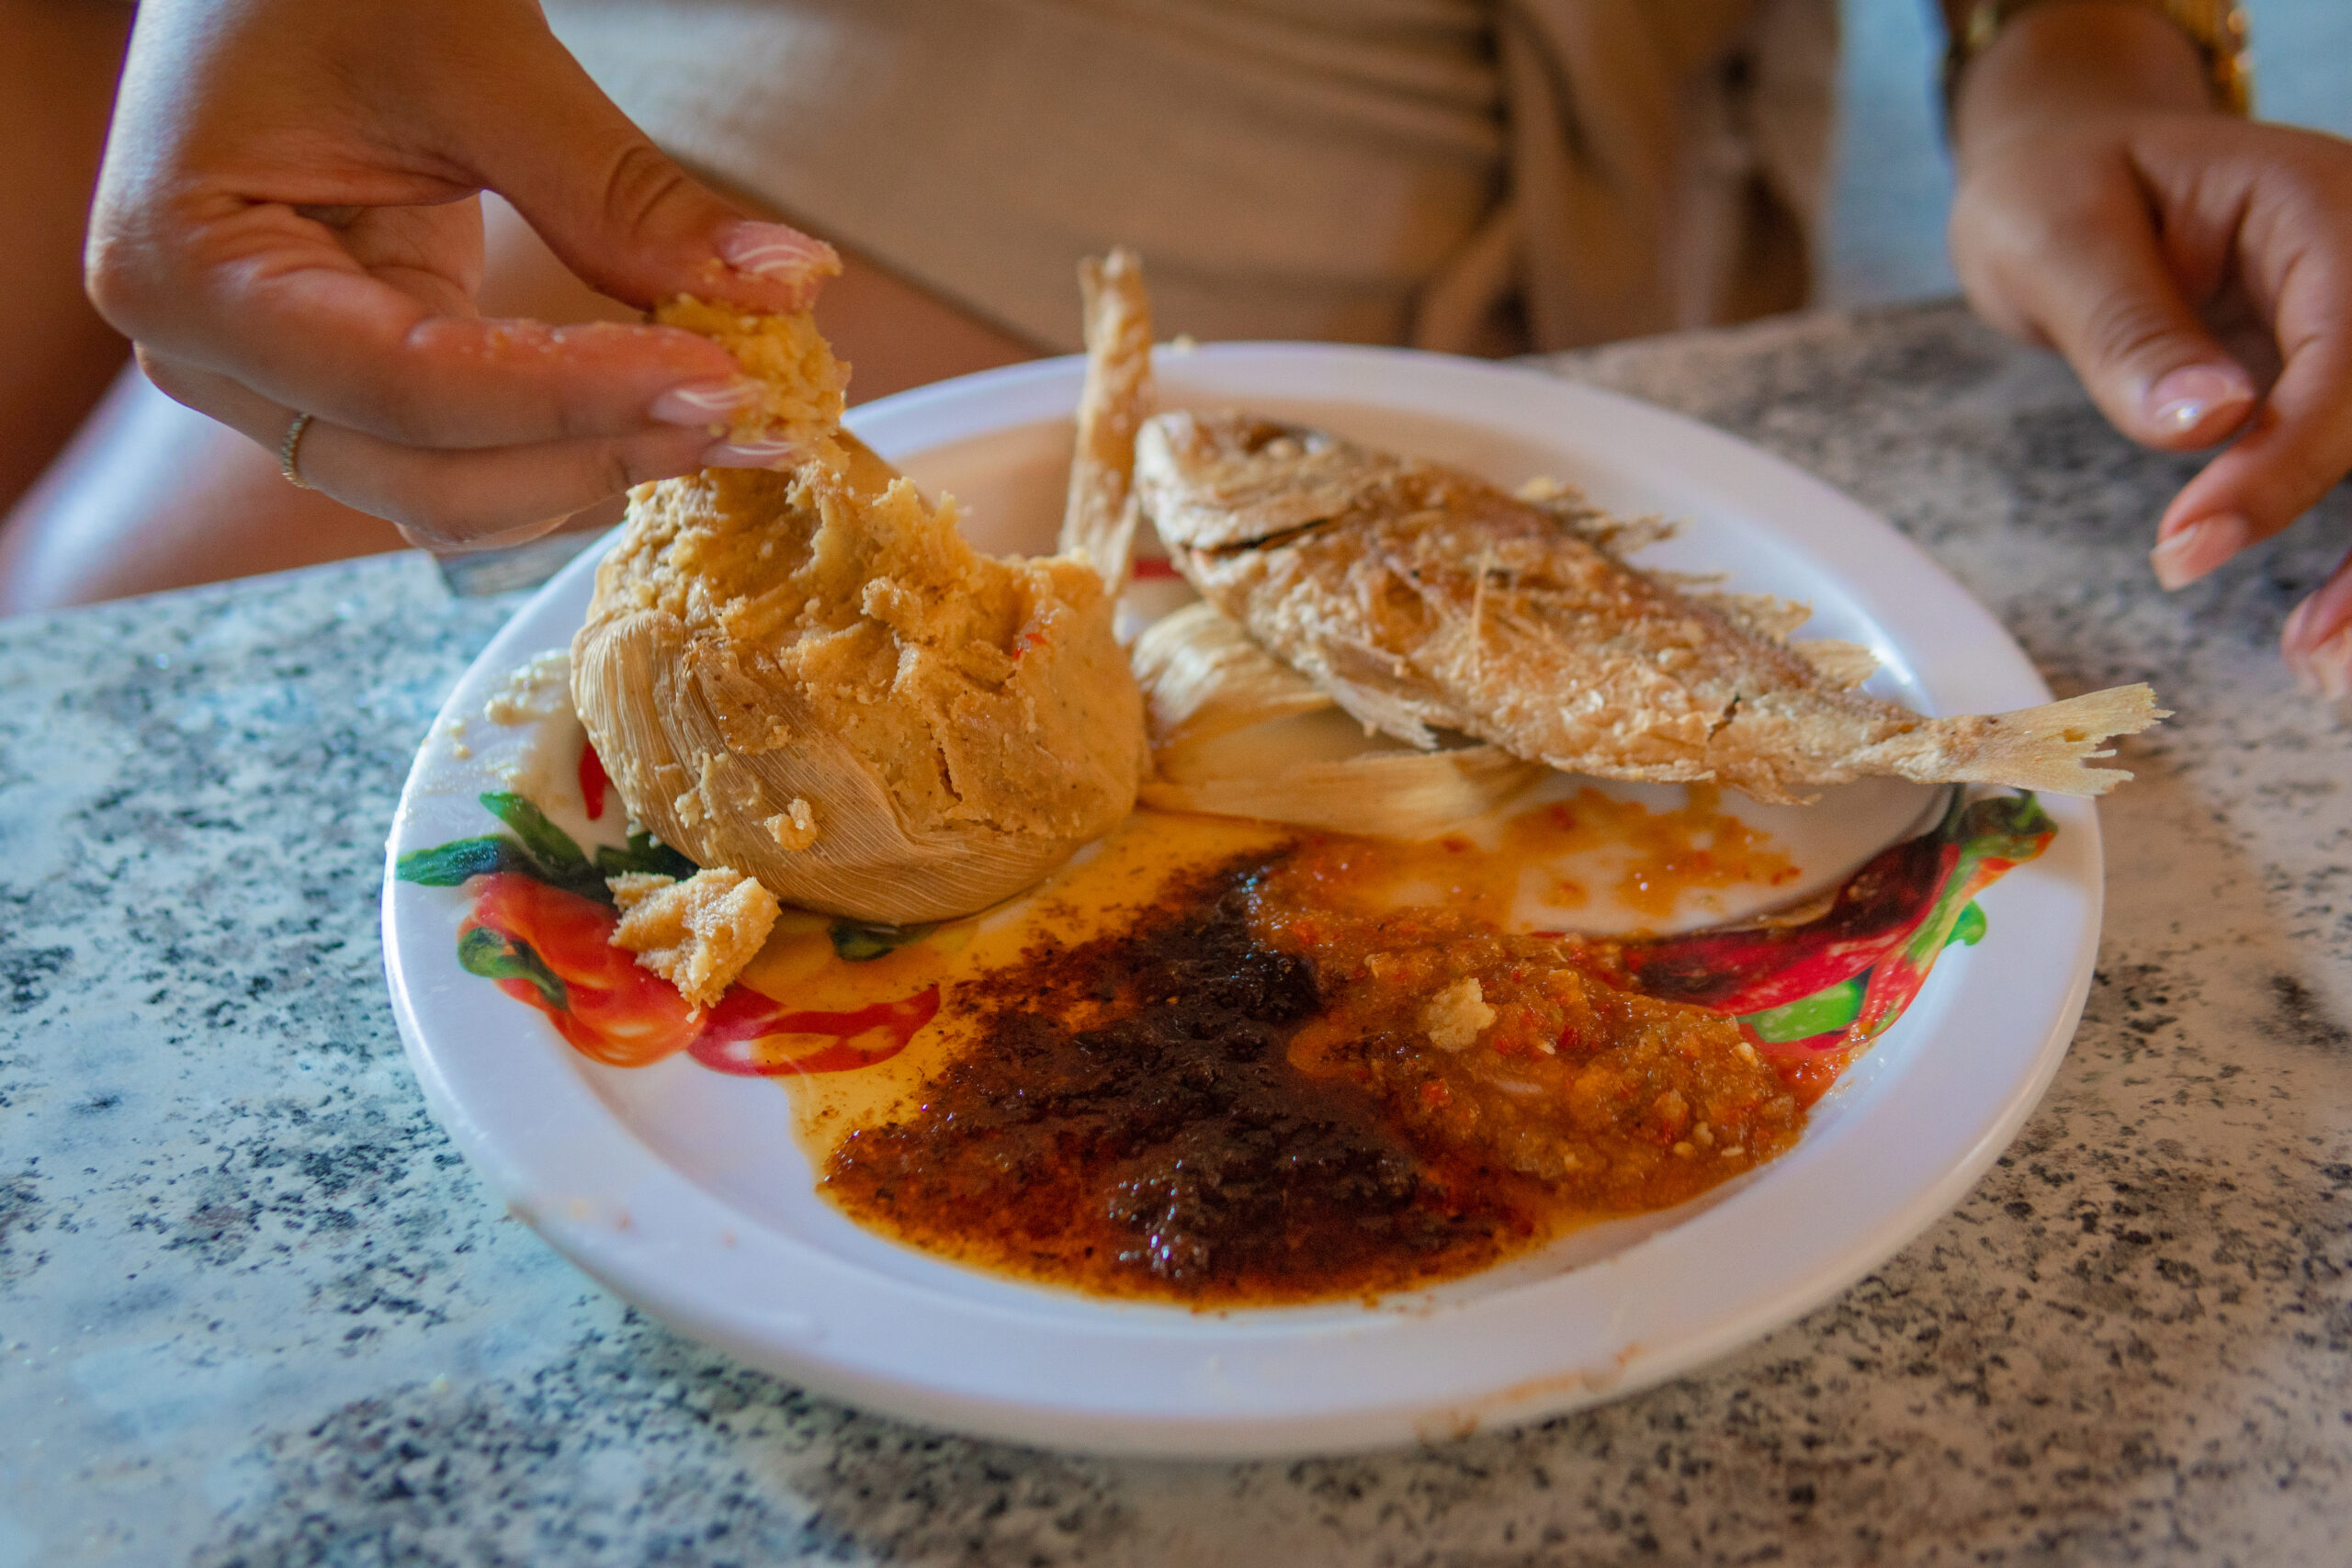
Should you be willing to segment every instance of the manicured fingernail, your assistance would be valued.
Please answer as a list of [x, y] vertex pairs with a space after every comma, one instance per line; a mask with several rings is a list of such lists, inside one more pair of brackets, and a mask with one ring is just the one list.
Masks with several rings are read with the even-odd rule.
[[2253, 541], [2253, 531], [2245, 519], [2233, 513], [2219, 513], [2200, 520], [2161, 539], [2150, 553], [2150, 563], [2160, 584], [2166, 590], [2177, 590], [2198, 581]]
[[737, 377], [684, 384], [671, 389], [660, 395], [648, 410], [649, 417], [655, 422], [690, 427], [723, 424], [731, 414], [756, 402], [762, 394], [759, 384], [747, 377]]
[[2177, 369], [2159, 379], [2150, 390], [2147, 400], [2153, 422], [2166, 434], [2182, 434], [2199, 428], [2215, 411], [2252, 401], [2253, 388], [2242, 370], [2199, 364]]
[[773, 468], [784, 467], [803, 456], [802, 449], [791, 442], [761, 440], [737, 441], [729, 439], [718, 442], [703, 453], [701, 462], [706, 468]]
[[838, 253], [829, 244], [785, 225], [743, 220], [721, 234], [718, 247], [721, 258], [733, 269], [763, 279], [801, 286], [806, 294], [812, 296], [820, 280], [842, 271]]

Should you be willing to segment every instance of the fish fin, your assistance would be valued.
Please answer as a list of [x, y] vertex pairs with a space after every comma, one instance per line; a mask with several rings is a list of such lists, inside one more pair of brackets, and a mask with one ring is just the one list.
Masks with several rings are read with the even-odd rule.
[[1634, 519], [1618, 518], [1591, 503], [1579, 487], [1545, 475], [1525, 481], [1512, 492], [1515, 499], [1544, 512], [1589, 544], [1618, 555], [1637, 550], [1675, 536], [1677, 525], [1655, 514]]
[[1835, 689], [1847, 690], [1860, 685], [1875, 673], [1881, 663], [1876, 654], [1865, 645], [1834, 638], [1820, 638], [1789, 642], [1788, 648], [1810, 665], [1824, 682]]
[[1690, 600], [1716, 610], [1744, 634], [1780, 643], [1812, 617], [1811, 605], [1771, 594], [1725, 592], [1694, 592], [1692, 588], [1703, 588], [1710, 580], [1657, 572], [1645, 572], [1653, 581], [1665, 581]]
[[1058, 547], [1062, 552], [1084, 551], [1114, 595], [1124, 587], [1140, 514], [1133, 492], [1136, 430], [1150, 414], [1155, 396], [1151, 367], [1152, 319], [1139, 260], [1133, 252], [1118, 247], [1103, 259], [1088, 258], [1080, 265], [1088, 362], [1077, 418], [1077, 439]]
[[1403, 659], [1351, 640], [1328, 636], [1317, 638], [1313, 651], [1319, 668], [1309, 671], [1317, 685], [1369, 731], [1383, 732], [1423, 750], [1434, 750], [1440, 742], [1429, 722], [1448, 723], [1456, 716], [1438, 694], [1419, 679]]

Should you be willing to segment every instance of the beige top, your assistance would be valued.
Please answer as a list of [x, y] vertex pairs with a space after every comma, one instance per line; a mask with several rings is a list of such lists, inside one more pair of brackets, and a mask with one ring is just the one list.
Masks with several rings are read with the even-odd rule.
[[548, 0], [554, 28], [627, 111], [683, 160], [1043, 346], [1080, 347], [1072, 283], [1077, 260], [1124, 242], [1148, 259], [1160, 331], [1213, 339], [1296, 338], [1396, 343], [1482, 354], [1550, 348], [1743, 318], [1804, 302], [1822, 204], [1833, 67], [1836, 0]]

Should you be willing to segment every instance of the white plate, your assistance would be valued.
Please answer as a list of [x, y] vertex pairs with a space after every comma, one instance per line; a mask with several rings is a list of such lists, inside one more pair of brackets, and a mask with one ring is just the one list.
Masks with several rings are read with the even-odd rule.
[[[1439, 1290], [1381, 1302], [1211, 1314], [1085, 1298], [965, 1270], [866, 1234], [819, 1199], [774, 1084], [709, 1073], [682, 1056], [637, 1071], [600, 1067], [567, 1048], [539, 1014], [458, 967], [454, 940], [466, 898], [386, 877], [383, 931], [392, 1000], [410, 1057], [434, 1111], [495, 1193], [582, 1269], [683, 1332], [820, 1392], [925, 1423], [1064, 1449], [1212, 1456], [1374, 1449], [1556, 1413], [1670, 1379], [1792, 1318], [1867, 1272], [1956, 1202], [2012, 1137], [2062, 1058], [2086, 994], [2100, 919], [2101, 866], [2096, 816], [2087, 802], [2049, 799], [2060, 830], [2044, 852], [1980, 895], [1989, 930], [1977, 946], [1948, 948], [1917, 1002], [1818, 1105], [1796, 1149], [1682, 1209], [1577, 1233], [1555, 1247]], [[1396, 350], [1244, 344], [1159, 356], [1166, 403], [1307, 414], [1345, 433], [1516, 482], [1540, 472], [1577, 482], [1612, 509], [1689, 519], [1684, 535], [1644, 561], [1728, 570], [1734, 585], [1810, 601], [1815, 634], [1867, 642], [1887, 666], [1872, 687], [1932, 712], [1996, 711], [2048, 700], [2048, 691], [2003, 629], [1917, 548], [1850, 501], [1774, 458], [1679, 416], [1531, 371]], [[1052, 537], [1081, 366], [1068, 358], [989, 373], [883, 400], [852, 416], [860, 435], [923, 480], [976, 500], [970, 529], [985, 548], [1036, 548]], [[445, 723], [475, 716], [510, 670], [570, 640], [590, 596], [593, 558], [583, 556], [526, 606], [460, 680], [408, 780], [389, 854], [483, 832], [479, 759], [458, 759]]]

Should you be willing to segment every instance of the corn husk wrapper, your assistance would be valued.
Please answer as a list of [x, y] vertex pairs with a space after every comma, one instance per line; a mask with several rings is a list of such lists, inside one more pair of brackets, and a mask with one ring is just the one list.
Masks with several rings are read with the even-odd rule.
[[[986, 908], [1039, 881], [1102, 829], [1092, 824], [1069, 834], [1009, 832], [973, 823], [927, 829], [912, 824], [866, 760], [814, 727], [800, 731], [789, 746], [751, 752], [729, 745], [729, 691], [741, 677], [690, 645], [685, 629], [673, 618], [641, 615], [608, 624], [580, 649], [573, 674], [576, 699], [605, 758], [627, 760], [608, 766], [635, 817], [662, 840], [699, 861], [730, 860], [796, 907], [879, 923], [902, 924], [955, 918]], [[822, 835], [808, 850], [785, 850], [769, 823], [797, 799], [814, 803]], [[761, 706], [780, 711], [774, 693], [760, 693]]]
[[1466, 745], [1424, 751], [1385, 738], [1370, 737], [1307, 679], [1265, 652], [1233, 621], [1204, 603], [1185, 607], [1156, 623], [1138, 638], [1131, 657], [1146, 698], [1154, 772], [1140, 784], [1138, 800], [1156, 808], [1253, 818], [1377, 837], [1413, 839], [1433, 836], [1492, 808], [1529, 786], [1549, 771], [1488, 744]]
[[[1144, 750], [1140, 704], [1111, 628], [1110, 599], [1088, 563], [1072, 558], [989, 560], [956, 535], [952, 503], [930, 504], [904, 480], [832, 475], [810, 465], [789, 475], [718, 469], [639, 489], [623, 536], [598, 571], [596, 597], [571, 652], [574, 704], [632, 817], [700, 864], [732, 866], [799, 908], [894, 925], [970, 915], [1027, 887], [1126, 816]], [[890, 680], [868, 660], [832, 663], [832, 648], [887, 643]], [[987, 640], [1008, 615], [1029, 646], [1016, 660]], [[983, 606], [966, 628], [958, 606]]]

